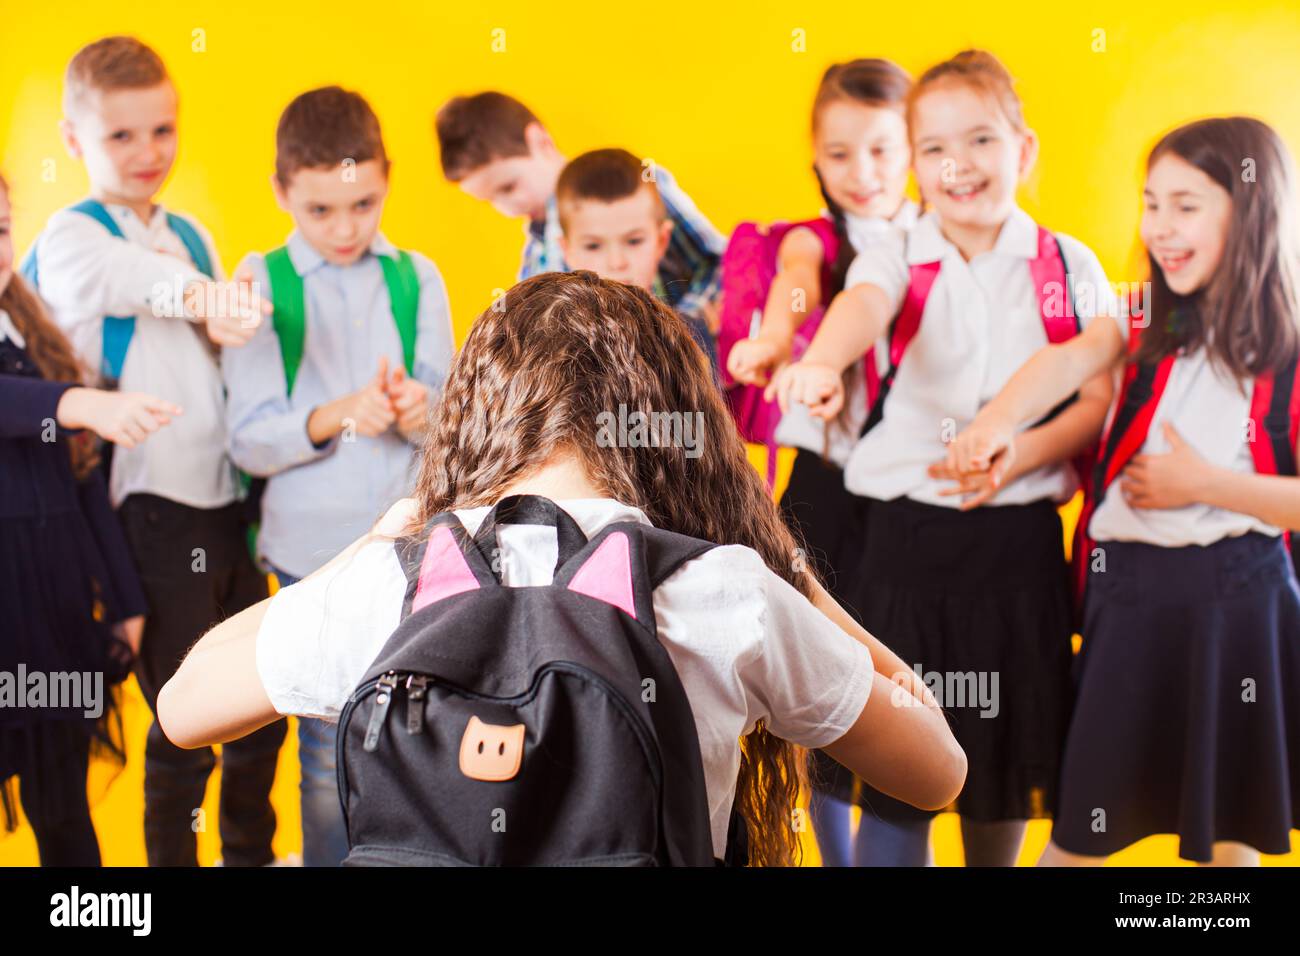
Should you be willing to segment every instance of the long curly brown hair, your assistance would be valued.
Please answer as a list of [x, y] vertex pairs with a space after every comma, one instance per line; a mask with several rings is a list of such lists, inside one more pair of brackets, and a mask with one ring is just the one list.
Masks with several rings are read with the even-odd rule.
[[[84, 383], [86, 372], [68, 339], [50, 317], [42, 301], [15, 270], [0, 297], [0, 308], [8, 313], [14, 326], [25, 341], [25, 350], [44, 378], [50, 381]], [[68, 447], [74, 473], [79, 480], [86, 477], [99, 461], [92, 433], [78, 432], [68, 436]], [[8, 206], [8, 184], [0, 175], [0, 196]]]
[[[772, 570], [808, 596], [810, 572], [801, 570], [796, 544], [745, 452], [744, 445], [716, 387], [706, 359], [675, 312], [641, 289], [581, 272], [543, 274], [518, 283], [477, 319], [454, 363], [427, 432], [417, 490], [421, 522], [448, 510], [494, 504], [507, 488], [560, 453], [575, 454], [593, 484], [610, 497], [642, 509], [655, 526], [721, 544], [740, 544], [756, 550]], [[792, 865], [801, 853], [792, 814], [805, 774], [806, 752], [768, 732], [761, 721], [743, 741], [737, 807], [748, 826], [751, 865]], [[695, 458], [683, 447], [604, 447], [598, 438], [602, 413], [617, 413], [621, 404], [626, 411], [703, 413]]]

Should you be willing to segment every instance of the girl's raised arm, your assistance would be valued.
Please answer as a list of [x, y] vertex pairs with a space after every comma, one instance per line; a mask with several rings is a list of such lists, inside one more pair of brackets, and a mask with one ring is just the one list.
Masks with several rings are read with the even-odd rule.
[[995, 458], [1008, 450], [1021, 424], [1040, 417], [1083, 386], [1091, 378], [1111, 369], [1124, 353], [1125, 343], [1117, 323], [1100, 316], [1078, 335], [1063, 343], [1047, 345], [1034, 354], [1009, 380], [1000, 392], [980, 410], [970, 425], [959, 434], [949, 447], [948, 466], [962, 473], [989, 470]]

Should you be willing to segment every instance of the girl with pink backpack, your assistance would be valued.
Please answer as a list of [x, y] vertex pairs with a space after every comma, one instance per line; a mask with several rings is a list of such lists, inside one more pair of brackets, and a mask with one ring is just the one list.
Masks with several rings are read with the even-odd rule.
[[[844, 285], [845, 276], [855, 256], [896, 229], [908, 230], [917, 218], [917, 205], [906, 197], [910, 153], [903, 111], [912, 80], [899, 66], [882, 59], [861, 59], [828, 67], [818, 87], [812, 110], [814, 170], [826, 208], [815, 220], [771, 224], [742, 223], [733, 234], [723, 261], [722, 319], [718, 343], [729, 404], [745, 439], [768, 446], [768, 482], [774, 484], [777, 445], [796, 448], [795, 462], [781, 501], [782, 513], [804, 552], [798, 556], [816, 569], [841, 604], [853, 611], [845, 598], [861, 534], [860, 499], [844, 489], [843, 466], [867, 415], [867, 398], [879, 372], [869, 361], [856, 364], [844, 377], [852, 397], [844, 414], [828, 423], [810, 415], [806, 406], [794, 405], [784, 414], [762, 394], [775, 369], [801, 356], [816, 331], [826, 307]], [[811, 815], [825, 865], [861, 864], [863, 847], [853, 852], [850, 814], [855, 788], [854, 775], [818, 750], [810, 757]]]

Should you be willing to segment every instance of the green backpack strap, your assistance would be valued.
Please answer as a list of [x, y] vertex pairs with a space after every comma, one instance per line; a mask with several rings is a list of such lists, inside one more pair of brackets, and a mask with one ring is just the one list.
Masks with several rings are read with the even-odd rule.
[[270, 285], [273, 308], [273, 327], [279, 341], [287, 393], [291, 395], [304, 352], [305, 323], [304, 285], [302, 279], [293, 266], [287, 247], [283, 246], [266, 253], [264, 260]]
[[379, 256], [390, 298], [390, 305], [402, 345], [404, 363], [408, 376], [414, 376], [415, 351], [419, 292], [419, 279], [412, 258], [408, 252], [399, 250], [396, 257]]

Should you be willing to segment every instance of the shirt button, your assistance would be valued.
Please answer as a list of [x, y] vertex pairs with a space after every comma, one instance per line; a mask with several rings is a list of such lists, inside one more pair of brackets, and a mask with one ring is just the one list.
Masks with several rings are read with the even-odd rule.
[[354, 327], [359, 328], [361, 328], [362, 324], [361, 320], [357, 319], [358, 320], [354, 320]]

